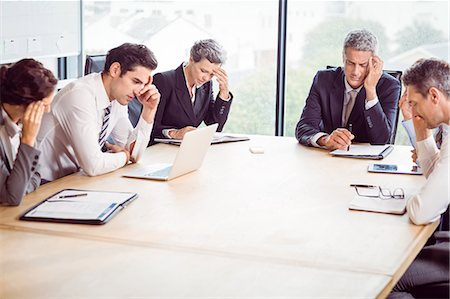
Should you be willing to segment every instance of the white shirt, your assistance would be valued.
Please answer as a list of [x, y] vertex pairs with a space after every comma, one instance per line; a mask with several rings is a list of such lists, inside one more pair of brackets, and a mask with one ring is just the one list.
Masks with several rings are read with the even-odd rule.
[[438, 219], [442, 213], [444, 213], [450, 203], [449, 176], [449, 158], [448, 135], [444, 137], [440, 152], [438, 149], [433, 136], [429, 136], [427, 139], [417, 142], [417, 152], [419, 162], [427, 179], [425, 185], [421, 188], [420, 192], [412, 197], [407, 204], [407, 211], [412, 222], [418, 225], [430, 223]]
[[[414, 126], [412, 119], [408, 119], [410, 120], [404, 120], [402, 121], [402, 125], [406, 131], [410, 141], [411, 144], [414, 148], [418, 147], [416, 145], [416, 136]], [[448, 134], [449, 126], [445, 124], [441, 124], [443, 132], [442, 131], [443, 137], [443, 138]], [[437, 128], [433, 130], [433, 135], [435, 139], [438, 132], [438, 128]]]
[[37, 139], [39, 148], [42, 152], [41, 161], [42, 165], [41, 172], [41, 178], [50, 181], [77, 171], [81, 168], [88, 176], [95, 176], [115, 170], [123, 166], [127, 160], [124, 152], [114, 153], [102, 152], [99, 143], [99, 136], [102, 126], [105, 108], [111, 104], [111, 111], [107, 133], [117, 145], [129, 149], [130, 144], [136, 141], [131, 157], [138, 162], [148, 143], [153, 124], [149, 124], [141, 117], [134, 130], [128, 118], [128, 106], [123, 106], [115, 100], [110, 101], [105, 90], [100, 74], [94, 73], [69, 84], [56, 95], [52, 105], [52, 112], [44, 115], [40, 131]]
[[22, 126], [17, 124], [11, 120], [7, 113], [0, 107], [0, 110], [2, 114], [4, 122], [0, 127], [0, 140], [4, 146], [5, 153], [8, 160], [9, 166], [12, 168], [17, 155], [18, 149], [20, 144], [20, 140], [21, 136]]
[[[350, 100], [350, 91], [356, 90], [359, 93], [363, 86], [363, 85], [355, 89], [349, 85], [344, 75], [344, 83], [345, 87], [344, 96], [343, 110], [341, 111], [345, 111], [348, 104]], [[329, 135], [327, 133], [323, 132], [319, 132], [314, 135], [311, 140], [311, 144], [315, 147], [324, 148], [326, 147], [322, 147], [316, 142], [323, 136]], [[366, 99], [365, 108], [365, 110], [368, 110], [377, 104], [379, 101], [378, 97], [373, 98], [375, 99]]]

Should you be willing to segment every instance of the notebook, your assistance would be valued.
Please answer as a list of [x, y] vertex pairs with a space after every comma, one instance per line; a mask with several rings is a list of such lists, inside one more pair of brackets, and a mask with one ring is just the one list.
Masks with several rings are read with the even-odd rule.
[[97, 191], [74, 189], [64, 189], [47, 198], [43, 201], [29, 209], [19, 217], [20, 220], [52, 222], [90, 224], [105, 224], [115, 215], [130, 203], [138, 197], [137, 193], [120, 192]]
[[[234, 142], [242, 141], [246, 141], [250, 140], [250, 138], [245, 136], [241, 136], [228, 134], [224, 133], [215, 133], [213, 138], [211, 144], [216, 144]], [[154, 141], [159, 143], [163, 143], [176, 145], [180, 145], [182, 141], [183, 140], [177, 139], [176, 139], [155, 138]]]
[[348, 150], [335, 150], [330, 153], [331, 155], [341, 157], [358, 158], [363, 159], [367, 159], [380, 160], [384, 158], [392, 152], [394, 146], [388, 145], [360, 145], [356, 144], [350, 146]]
[[124, 175], [124, 177], [146, 179], [167, 181], [196, 170], [200, 167], [209, 148], [214, 134], [219, 124], [214, 124], [209, 126], [191, 131], [186, 133], [179, 148], [173, 164], [157, 164], [140, 167], [140, 168], [130, 173]]
[[357, 194], [349, 204], [349, 210], [359, 210], [364, 211], [384, 213], [401, 215], [406, 212], [406, 205], [407, 199], [384, 199], [369, 197], [359, 196]]

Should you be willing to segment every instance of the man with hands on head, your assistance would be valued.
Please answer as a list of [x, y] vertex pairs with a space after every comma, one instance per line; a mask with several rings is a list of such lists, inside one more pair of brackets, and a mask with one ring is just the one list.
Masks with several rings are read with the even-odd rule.
[[296, 138], [303, 145], [319, 147], [330, 150], [347, 148], [352, 141], [361, 142], [367, 142], [373, 144], [384, 144], [388, 143], [395, 127], [397, 104], [400, 93], [401, 86], [398, 80], [387, 74], [383, 73], [383, 61], [377, 55], [378, 46], [376, 37], [370, 32], [366, 30], [355, 30], [348, 33], [344, 41], [343, 50], [343, 68], [339, 67], [331, 69], [319, 71], [313, 79], [313, 83], [300, 119], [296, 128]]
[[[418, 60], [404, 73], [403, 80], [407, 90], [406, 100], [411, 108], [411, 117], [415, 130], [417, 154], [420, 165], [427, 180], [420, 190], [407, 201], [406, 207], [409, 218], [415, 225], [424, 225], [438, 220], [443, 213], [447, 214], [450, 202], [449, 177], [449, 159], [448, 134], [444, 137], [439, 151], [431, 130], [441, 125], [449, 125], [450, 121], [450, 64], [446, 61], [431, 58]], [[448, 286], [449, 280], [450, 241], [449, 223], [447, 217], [441, 217], [441, 229], [434, 234], [435, 244], [425, 246], [393, 289], [388, 298], [415, 298], [414, 293], [419, 291], [441, 298], [448, 298], [449, 294]], [[435, 293], [431, 286], [435, 284], [447, 284], [445, 293], [439, 294]]]
[[[413, 118], [413, 113], [412, 108], [407, 98], [407, 91], [405, 91], [402, 96], [399, 102], [399, 107], [401, 111], [403, 118], [402, 124], [407, 133], [410, 140], [411, 144], [414, 148], [412, 151], [412, 157], [414, 163], [417, 159], [416, 144], [416, 134], [414, 129]], [[436, 141], [437, 148], [440, 148], [444, 137], [448, 135], [448, 125], [444, 124], [440, 124], [437, 128], [433, 130], [433, 135]]]
[[[52, 113], [43, 118], [43, 123], [38, 137], [39, 147], [44, 153], [43, 158], [47, 163], [41, 172], [43, 180], [51, 181], [82, 169], [88, 176], [95, 176], [115, 170], [129, 163], [138, 161], [145, 149], [148, 143], [160, 97], [158, 90], [152, 83], [151, 73], [158, 65], [153, 53], [146, 46], [126, 43], [109, 51], [106, 57], [105, 68], [102, 73], [93, 73], [67, 85], [57, 95], [53, 104]], [[127, 105], [135, 96], [143, 106], [137, 125], [134, 129], [129, 120]], [[109, 144], [106, 139], [114, 141], [114, 144]]]
[[[183, 63], [176, 69], [156, 74], [154, 78], [154, 83], [161, 94], [161, 100], [156, 115], [152, 138], [165, 138], [182, 139], [187, 132], [194, 130], [204, 121], [207, 125], [218, 123], [218, 131], [222, 130], [228, 116], [233, 96], [229, 90], [227, 72], [221, 67], [225, 60], [225, 53], [221, 45], [211, 39], [197, 41], [191, 49], [188, 62]], [[215, 100], [213, 96], [212, 80], [215, 76], [219, 84], [219, 92]]]

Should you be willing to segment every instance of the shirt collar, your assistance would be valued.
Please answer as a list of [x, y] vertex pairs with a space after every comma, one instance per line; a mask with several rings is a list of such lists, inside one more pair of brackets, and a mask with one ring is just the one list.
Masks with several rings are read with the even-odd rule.
[[13, 122], [10, 118], [6, 112], [3, 108], [0, 108], [2, 116], [3, 121], [0, 124], [4, 125], [7, 133], [10, 138], [11, 138], [15, 136], [21, 132], [21, 125], [19, 125]]
[[347, 93], [353, 90], [357, 91], [359, 94], [359, 92], [362, 88], [365, 85], [362, 85], [359, 87], [355, 89], [356, 88], [351, 87], [349, 83], [347, 81], [345, 76], [344, 76], [345, 92], [346, 93]]
[[95, 82], [94, 87], [94, 91], [97, 102], [98, 108], [100, 109], [104, 109], [109, 106], [110, 106], [112, 102], [110, 101], [105, 89], [105, 87], [102, 80], [102, 76], [101, 73], [94, 73], [96, 74], [92, 74], [94, 82]]

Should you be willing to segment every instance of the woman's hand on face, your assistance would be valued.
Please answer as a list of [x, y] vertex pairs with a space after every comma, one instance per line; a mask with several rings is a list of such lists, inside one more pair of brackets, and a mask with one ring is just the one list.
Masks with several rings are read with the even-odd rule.
[[22, 130], [22, 135], [21, 142], [30, 146], [34, 146], [35, 141], [41, 125], [41, 121], [44, 113], [45, 108], [42, 101], [36, 101], [28, 105], [24, 113], [22, 120], [23, 127]]

